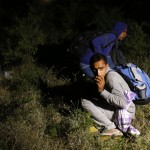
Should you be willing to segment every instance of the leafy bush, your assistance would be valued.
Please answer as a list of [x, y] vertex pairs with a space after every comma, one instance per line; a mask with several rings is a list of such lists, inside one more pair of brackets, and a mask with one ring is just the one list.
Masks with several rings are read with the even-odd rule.
[[149, 67], [149, 62], [150, 56], [149, 58], [150, 41], [149, 35], [143, 32], [141, 25], [140, 27], [136, 22], [132, 22], [128, 24], [129, 28], [128, 34], [126, 39], [123, 44], [122, 42], [122, 47], [121, 47], [123, 51], [127, 58], [128, 62], [130, 62], [134, 63], [138, 66], [142, 68], [147, 72], [150, 74]]
[[16, 62], [20, 63], [23, 61], [24, 63], [27, 62], [33, 61], [32, 55], [33, 57], [36, 53], [38, 48], [38, 45], [40, 45], [44, 44], [46, 37], [43, 33], [41, 27], [40, 29], [41, 16], [35, 16], [31, 13], [29, 13], [27, 17], [22, 19], [16, 18], [16, 23], [12, 28], [8, 28], [6, 34], [7, 32], [7, 36], [6, 43], [3, 43], [2, 47], [1, 45], [2, 52], [1, 54], [4, 59], [3, 61], [3, 65], [6, 66], [8, 65], [6, 64], [16, 64]]

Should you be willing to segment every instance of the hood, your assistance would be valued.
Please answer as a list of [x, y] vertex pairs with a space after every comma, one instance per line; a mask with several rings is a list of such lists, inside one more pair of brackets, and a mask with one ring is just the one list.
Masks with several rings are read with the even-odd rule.
[[118, 22], [120, 21], [116, 22], [114, 26], [112, 27], [112, 31], [116, 33], [118, 37], [125, 29], [127, 29], [128, 26], [126, 26], [128, 25], [122, 22]]

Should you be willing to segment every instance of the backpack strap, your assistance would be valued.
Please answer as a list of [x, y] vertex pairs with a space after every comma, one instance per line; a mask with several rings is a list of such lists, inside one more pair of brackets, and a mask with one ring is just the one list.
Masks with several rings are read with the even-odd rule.
[[114, 34], [116, 37], [115, 39], [102, 47], [102, 48], [106, 48], [111, 45], [111, 44], [115, 42], [116, 44], [117, 38], [117, 34], [111, 31], [107, 31], [103, 34], [105, 34], [105, 40], [106, 42], [108, 38], [107, 34], [110, 33]]

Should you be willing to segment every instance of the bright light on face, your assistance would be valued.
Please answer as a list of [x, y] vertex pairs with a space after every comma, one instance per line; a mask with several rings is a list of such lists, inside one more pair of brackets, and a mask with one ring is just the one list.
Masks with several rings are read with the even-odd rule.
[[94, 63], [92, 68], [94, 69], [92, 69], [95, 76], [100, 76], [98, 75], [103, 76], [105, 76], [108, 68], [108, 64], [105, 63], [104, 60], [99, 60], [101, 61], [98, 61]]

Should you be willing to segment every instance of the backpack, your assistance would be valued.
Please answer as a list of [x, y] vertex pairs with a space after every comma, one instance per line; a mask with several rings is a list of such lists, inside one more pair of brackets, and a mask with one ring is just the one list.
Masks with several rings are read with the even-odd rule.
[[145, 71], [141, 69], [134, 64], [130, 63], [121, 65], [115, 67], [114, 70], [118, 72], [125, 80], [128, 84], [132, 92], [133, 91], [137, 95], [135, 100], [132, 101], [136, 104], [143, 105], [144, 105], [149, 103], [150, 101], [150, 79]]
[[81, 56], [85, 52], [87, 47], [91, 48], [92, 50], [91, 40], [96, 37], [101, 35], [102, 34], [104, 33], [98, 31], [92, 30], [90, 31], [86, 31], [78, 35], [74, 38], [72, 43], [71, 44], [70, 49], [69, 47], [69, 52], [75, 55], [76, 56]]
[[[86, 31], [80, 34], [74, 38], [72, 43], [71, 44], [70, 48], [68, 50], [70, 59], [73, 64], [74, 62], [75, 67], [76, 66], [79, 64], [79, 60], [80, 56], [81, 56], [85, 53], [87, 48], [89, 48], [94, 51], [91, 42], [92, 39], [96, 38], [96, 37], [106, 33], [112, 33], [116, 35], [116, 39], [112, 41], [106, 45], [105, 44], [104, 48], [110, 45], [114, 42], [116, 42], [117, 38], [117, 35], [113, 32], [112, 31], [108, 32], [107, 31], [105, 32], [101, 32], [96, 30], [92, 30], [90, 31]], [[107, 39], [107, 36], [106, 37]]]

